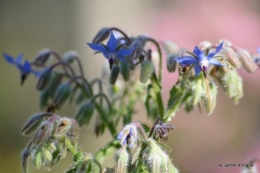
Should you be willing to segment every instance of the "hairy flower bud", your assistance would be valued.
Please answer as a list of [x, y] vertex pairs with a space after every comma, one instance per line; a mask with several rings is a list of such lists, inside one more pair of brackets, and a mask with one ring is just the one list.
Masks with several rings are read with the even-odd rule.
[[223, 77], [221, 80], [223, 88], [227, 92], [228, 96], [234, 100], [236, 104], [238, 103], [239, 99], [243, 97], [243, 86], [242, 79], [239, 75], [236, 70], [229, 70]]
[[241, 49], [238, 52], [238, 57], [239, 55], [240, 61], [241, 61], [244, 68], [250, 73], [254, 72], [257, 68], [257, 66], [249, 52], [245, 50]]
[[195, 106], [201, 101], [201, 97], [205, 94], [205, 87], [204, 74], [202, 73], [200, 73], [198, 77], [196, 77], [193, 83], [195, 84], [192, 87], [193, 96], [192, 99], [192, 105]]
[[127, 173], [127, 169], [129, 161], [129, 155], [125, 147], [123, 147], [117, 151], [115, 161], [116, 159], [115, 172], [116, 173]]
[[61, 137], [67, 134], [67, 133], [71, 126], [71, 120], [69, 118], [63, 117], [65, 118], [61, 118], [57, 123], [57, 127], [56, 127], [54, 136], [57, 137]]
[[[153, 173], [164, 172], [174, 172], [169, 169], [173, 167], [173, 166], [168, 155], [162, 150], [154, 140], [150, 138], [148, 146], [144, 149], [143, 158], [146, 162], [149, 169], [149, 172]], [[174, 169], [175, 173], [179, 173], [177, 169]]]
[[167, 57], [167, 70], [170, 72], [175, 72], [177, 66], [177, 62], [175, 61], [176, 60], [174, 59], [179, 57], [177, 53], [172, 53], [174, 54], [169, 54]]
[[29, 173], [32, 167], [33, 162], [33, 158], [34, 159], [30, 150], [31, 149], [25, 148], [22, 152], [22, 158], [21, 163], [22, 161], [22, 168], [24, 173]]
[[91, 101], [86, 101], [88, 102], [84, 102], [79, 108], [76, 114], [75, 118], [79, 124], [79, 126], [81, 126], [85, 124], [89, 124], [91, 118], [94, 111], [94, 109], [95, 103]]
[[216, 87], [215, 83], [211, 82], [209, 82], [208, 87], [206, 87], [205, 103], [206, 109], [208, 114], [210, 115], [214, 110], [216, 106], [217, 94], [217, 85]]
[[114, 63], [112, 66], [111, 70], [110, 79], [111, 80], [109, 80], [111, 85], [114, 85], [116, 81], [120, 70], [118, 65]]
[[133, 50], [130, 56], [133, 61], [134, 64], [136, 60], [141, 56], [143, 49], [143, 45], [141, 39], [137, 38], [135, 40], [134, 38], [134, 42], [133, 40], [130, 46], [130, 49]]
[[224, 47], [223, 50], [223, 52], [226, 57], [228, 61], [233, 67], [238, 68], [241, 66], [241, 63], [237, 55], [234, 51], [234, 50], [228, 47]]
[[48, 59], [49, 59], [52, 52], [52, 50], [51, 50], [47, 48], [48, 49], [42, 49], [37, 55], [35, 59], [35, 62], [34, 63], [38, 65], [42, 65], [46, 63]]
[[56, 117], [52, 117], [43, 123], [42, 124], [36, 133], [33, 139], [34, 144], [38, 146], [42, 146], [48, 139], [52, 134], [54, 121], [52, 120]]
[[122, 75], [125, 81], [128, 81], [130, 78], [130, 65], [128, 63], [120, 61], [119, 65], [120, 71], [120, 72]]
[[154, 66], [152, 61], [148, 60], [144, 61], [143, 61], [141, 65], [141, 69], [140, 78], [139, 77], [140, 82], [145, 83], [146, 83], [149, 78], [151, 77], [154, 72]]
[[44, 120], [52, 116], [52, 114], [48, 113], [37, 113], [33, 115], [32, 115], [28, 121], [26, 122], [22, 128], [21, 133], [24, 135], [28, 136], [30, 135], [39, 127], [43, 120]]
[[43, 161], [42, 156], [43, 158], [41, 149], [39, 149], [35, 152], [34, 159], [34, 165], [36, 169], [40, 169], [42, 165]]
[[57, 89], [54, 96], [53, 101], [54, 105], [57, 107], [59, 107], [68, 99], [72, 92], [72, 90], [69, 83], [62, 83], [64, 84], [60, 84]]
[[92, 42], [93, 43], [97, 44], [102, 42], [109, 37], [111, 29], [109, 28], [105, 28], [105, 27], [101, 29], [100, 29], [93, 39]]
[[45, 69], [41, 74], [37, 84], [37, 88], [40, 92], [41, 91], [46, 88], [46, 87], [49, 83], [50, 79], [52, 75], [52, 71], [49, 69]]

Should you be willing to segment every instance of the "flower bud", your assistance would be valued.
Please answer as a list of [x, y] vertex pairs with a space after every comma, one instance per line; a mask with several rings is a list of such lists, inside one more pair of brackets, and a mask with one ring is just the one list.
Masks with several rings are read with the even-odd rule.
[[92, 42], [93, 43], [97, 44], [102, 42], [109, 37], [111, 29], [109, 28], [105, 28], [105, 27], [99, 30], [99, 31], [93, 39]]
[[116, 159], [115, 172], [116, 173], [127, 173], [127, 169], [129, 160], [129, 155], [125, 147], [123, 147], [117, 151], [115, 161]]
[[54, 124], [53, 119], [55, 117], [51, 117], [51, 118], [43, 123], [42, 124], [41, 126], [36, 133], [33, 139], [34, 144], [38, 146], [42, 146], [48, 139], [52, 134], [53, 128], [53, 122]]
[[52, 154], [49, 150], [44, 147], [42, 147], [42, 154], [44, 158], [45, 159], [49, 161], [52, 161]]
[[69, 83], [62, 83], [64, 84], [60, 84], [57, 89], [54, 96], [53, 101], [53, 102], [56, 107], [60, 107], [69, 97], [72, 92], [72, 90]]
[[169, 172], [169, 166], [173, 166], [172, 165], [170, 161], [169, 157], [158, 145], [154, 140], [150, 138], [149, 140], [149, 144], [144, 150], [144, 155], [143, 153], [144, 158], [143, 158], [146, 162], [149, 169], [149, 172], [153, 173], [164, 172]]
[[67, 136], [73, 146], [77, 146], [79, 137], [79, 126], [77, 122], [78, 121], [76, 121], [73, 119], [71, 119], [71, 125], [67, 133]]
[[50, 79], [52, 75], [52, 71], [48, 69], [45, 69], [40, 76], [40, 77], [37, 84], [37, 88], [40, 92], [41, 91], [46, 88], [46, 87], [49, 83]]
[[178, 53], [178, 49], [179, 49], [177, 44], [171, 41], [171, 40], [167, 40], [163, 42], [163, 47], [165, 50], [167, 54], [173, 54]]
[[127, 62], [123, 62], [121, 60], [119, 64], [120, 72], [122, 75], [125, 81], [128, 81], [130, 78], [130, 67], [128, 63]]
[[73, 63], [76, 57], [79, 58], [79, 54], [75, 51], [69, 51], [65, 53], [62, 59], [62, 61], [63, 61], [69, 64]]
[[57, 137], [61, 137], [67, 134], [67, 133], [71, 126], [71, 122], [69, 118], [64, 118], [66, 117], [62, 118], [57, 122], [57, 129], [56, 127], [54, 136]]
[[43, 161], [42, 156], [43, 158], [42, 154], [41, 149], [39, 149], [35, 152], [34, 161], [34, 165], [36, 169], [40, 169], [42, 165]]
[[33, 115], [30, 118], [23, 127], [21, 131], [22, 135], [28, 136], [30, 135], [39, 127], [43, 120], [52, 116], [52, 114], [48, 113], [37, 113]]
[[232, 49], [228, 47], [224, 47], [223, 50], [223, 52], [226, 57], [228, 61], [233, 67], [238, 68], [241, 66], [241, 63], [239, 59], [233, 49]]
[[177, 65], [177, 61], [176, 63], [175, 58], [178, 58], [178, 54], [174, 54], [176, 53], [172, 54], [169, 54], [167, 57], [167, 70], [170, 72], [175, 72]]
[[137, 145], [138, 133], [136, 125], [133, 123], [126, 125], [116, 138], [120, 140], [120, 144], [123, 146], [126, 146], [127, 145], [131, 148], [136, 146]]
[[211, 82], [209, 83], [209, 87], [206, 87], [205, 103], [206, 109], [208, 114], [210, 115], [214, 110], [216, 106], [217, 92], [217, 85], [216, 87], [215, 83]]
[[26, 148], [22, 151], [22, 161], [21, 159], [22, 164], [22, 168], [24, 173], [29, 173], [32, 167], [33, 159], [34, 159], [31, 153], [30, 149]]
[[202, 73], [200, 73], [195, 79], [193, 83], [194, 85], [192, 87], [193, 96], [192, 101], [192, 105], [195, 106], [201, 101], [201, 97], [205, 94], [205, 85], [204, 74]]
[[91, 101], [86, 101], [88, 102], [84, 102], [79, 108], [76, 114], [75, 118], [79, 124], [79, 126], [81, 126], [85, 124], [87, 124], [88, 125], [91, 119], [92, 115], [94, 111], [94, 109], [95, 103]]
[[137, 38], [135, 40], [134, 38], [134, 42], [133, 40], [130, 46], [130, 50], [131, 48], [132, 52], [130, 56], [133, 61], [135, 61], [141, 56], [143, 49], [143, 45], [141, 39]]
[[238, 52], [238, 57], [239, 55], [240, 61], [241, 61], [244, 68], [250, 73], [254, 72], [257, 68], [257, 66], [252, 57], [249, 53], [248, 51], [241, 49]]
[[143, 61], [141, 65], [141, 69], [140, 78], [139, 77], [140, 82], [145, 83], [146, 83], [149, 78], [151, 77], [154, 72], [154, 66], [152, 61], [148, 60], [144, 61]]
[[51, 99], [53, 96], [54, 96], [57, 88], [61, 83], [62, 81], [63, 75], [58, 73], [52, 73], [49, 84], [46, 89], [50, 92]]
[[40, 92], [40, 103], [39, 101], [40, 105], [40, 109], [43, 110], [45, 107], [46, 109], [47, 103], [48, 105], [48, 100], [50, 96], [50, 91], [48, 90], [44, 90]]
[[222, 83], [222, 85], [225, 91], [227, 92], [228, 96], [234, 100], [236, 104], [238, 103], [239, 99], [243, 97], [243, 86], [242, 79], [239, 75], [236, 70], [229, 70], [223, 77], [221, 81]]
[[41, 50], [38, 54], [35, 59], [35, 64], [40, 65], [41, 65], [45, 64], [50, 57], [50, 56], [52, 52], [50, 49], [45, 49]]
[[114, 85], [116, 81], [120, 70], [118, 65], [114, 63], [112, 66], [111, 72], [110, 75], [110, 80], [109, 80], [111, 85]]

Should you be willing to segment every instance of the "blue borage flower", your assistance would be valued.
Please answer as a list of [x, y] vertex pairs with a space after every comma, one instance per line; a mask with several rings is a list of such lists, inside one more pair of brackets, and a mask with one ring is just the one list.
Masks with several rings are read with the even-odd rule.
[[122, 49], [123, 44], [118, 44], [117, 40], [114, 35], [112, 31], [109, 39], [106, 45], [102, 44], [87, 43], [90, 48], [96, 51], [98, 52], [96, 53], [103, 53], [103, 54], [107, 60], [108, 59], [110, 65], [110, 69], [111, 69], [114, 62], [118, 59], [126, 63], [125, 57], [131, 55], [132, 51], [130, 48], [130, 50], [123, 48]]
[[194, 66], [194, 68], [196, 76], [198, 76], [201, 71], [206, 72], [210, 64], [215, 65], [222, 66], [222, 64], [220, 62], [213, 58], [222, 48], [223, 44], [223, 41], [216, 49], [214, 52], [208, 53], [206, 56], [205, 53], [196, 46], [193, 52], [193, 56], [186, 56], [180, 57], [175, 59], [177, 62], [183, 66], [195, 65]]
[[28, 74], [32, 73], [37, 77], [38, 77], [42, 74], [41, 73], [40, 71], [35, 71], [37, 70], [32, 69], [30, 62], [27, 60], [26, 59], [24, 63], [22, 63], [23, 54], [18, 55], [17, 58], [13, 58], [11, 55], [4, 53], [3, 54], [4, 57], [7, 62], [8, 63], [13, 65], [19, 69], [21, 74], [22, 83], [23, 83], [25, 79]]
[[137, 133], [138, 135], [137, 131], [137, 127], [133, 124], [129, 124], [128, 126], [127, 124], [119, 134], [117, 137], [117, 139], [119, 139], [122, 146], [128, 145], [131, 148], [136, 146], [137, 142], [137, 137], [138, 139]]

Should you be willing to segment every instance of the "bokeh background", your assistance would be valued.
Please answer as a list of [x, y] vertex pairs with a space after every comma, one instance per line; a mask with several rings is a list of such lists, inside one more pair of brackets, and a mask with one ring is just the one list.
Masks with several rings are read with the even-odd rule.
[[[180, 46], [192, 50], [200, 41], [207, 40], [215, 44], [221, 38], [229, 39], [236, 46], [247, 49], [254, 54], [260, 45], [260, 0], [254, 0], [174, 0], [138, 0], [124, 1], [116, 0], [104, 1], [100, 0], [90, 1], [71, 1], [67, 0], [45, 1], [18, 1], [0, 0], [0, 53], [5, 52], [15, 56], [23, 52], [26, 59], [32, 60], [41, 48], [51, 48], [62, 54], [69, 50], [75, 50], [80, 54], [85, 66], [85, 74], [90, 77], [99, 77], [104, 60], [101, 56], [93, 56], [93, 52], [86, 45], [101, 27], [117, 26], [130, 35], [147, 34], [161, 41], [171, 39]], [[188, 114], [181, 109], [170, 123], [176, 125], [176, 130], [170, 133], [168, 144], [173, 150], [171, 154], [172, 160], [182, 173], [202, 173], [206, 172], [227, 173], [240, 172], [241, 168], [219, 168], [219, 163], [247, 163], [251, 158], [260, 157], [260, 73], [258, 69], [254, 74], [249, 74], [243, 68], [238, 72], [243, 76], [245, 95], [237, 106], [220, 89], [216, 111], [209, 117], [204, 110], [201, 114], [198, 110]], [[35, 90], [36, 80], [32, 75], [21, 88], [18, 70], [6, 63], [2, 57], [0, 61], [0, 172], [21, 172], [20, 159], [20, 153], [29, 140], [19, 134], [21, 127], [31, 114], [39, 111], [39, 95]], [[93, 125], [81, 129], [81, 146], [86, 151], [94, 153], [106, 142], [110, 140], [109, 134], [96, 138], [93, 134]], [[163, 82], [163, 90], [165, 105], [168, 98], [168, 92], [177, 79], [176, 74], [168, 74], [165, 67]], [[53, 168], [51, 172], [63, 172], [68, 166], [71, 156], [67, 154], [67, 158]], [[68, 106], [57, 113], [64, 116], [73, 117], [76, 107]], [[136, 114], [135, 119], [147, 122], [145, 115]], [[33, 170], [33, 172], [46, 172], [43, 170]], [[106, 162], [107, 166], [113, 162]]]

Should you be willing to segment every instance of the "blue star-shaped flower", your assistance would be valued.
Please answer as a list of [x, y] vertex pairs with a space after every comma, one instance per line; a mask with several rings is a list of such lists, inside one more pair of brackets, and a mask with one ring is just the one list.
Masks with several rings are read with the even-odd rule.
[[41, 73], [42, 72], [37, 71], [33, 69], [32, 68], [30, 62], [29, 64], [29, 60], [28, 62], [26, 59], [24, 63], [22, 63], [23, 54], [18, 55], [18, 57], [17, 58], [13, 58], [11, 55], [4, 53], [3, 54], [3, 55], [5, 59], [7, 62], [8, 63], [13, 65], [18, 68], [21, 74], [22, 83], [23, 83], [28, 74], [32, 73], [37, 77], [39, 77]]
[[101, 52], [109, 62], [110, 64], [110, 69], [111, 69], [114, 62], [118, 59], [124, 62], [126, 62], [125, 58], [123, 57], [129, 56], [132, 52], [132, 50], [129, 50], [121, 47], [124, 45], [120, 44], [118, 45], [117, 39], [115, 37], [112, 31], [109, 39], [106, 45], [101, 44], [87, 43], [90, 48], [98, 52], [98, 53]]
[[195, 65], [194, 66], [194, 68], [196, 76], [198, 76], [201, 71], [206, 72], [208, 67], [210, 64], [215, 65], [222, 66], [222, 64], [220, 62], [213, 58], [222, 48], [223, 44], [223, 41], [216, 49], [215, 51], [208, 54], [209, 55], [205, 55], [205, 53], [196, 46], [193, 52], [194, 56], [187, 56], [176, 58], [175, 60], [183, 66]]

